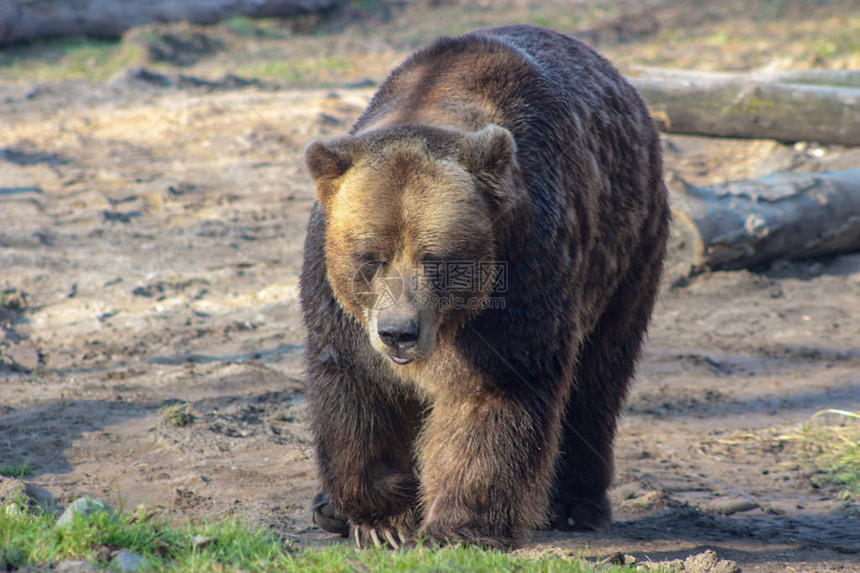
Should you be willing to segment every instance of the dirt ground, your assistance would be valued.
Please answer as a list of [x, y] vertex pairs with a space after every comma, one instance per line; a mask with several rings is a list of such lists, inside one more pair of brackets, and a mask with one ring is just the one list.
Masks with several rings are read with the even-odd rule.
[[[107, 81], [0, 82], [0, 450], [0, 465], [28, 462], [34, 473], [27, 480], [50, 491], [61, 504], [88, 494], [128, 508], [142, 502], [194, 520], [239, 513], [306, 546], [338, 541], [312, 526], [308, 506], [316, 487], [306, 409], [297, 282], [305, 228], [314, 193], [299, 154], [309, 138], [345, 132], [372, 96], [372, 87], [288, 88], [233, 79], [203, 85], [177, 75], [130, 70]], [[612, 493], [617, 519], [609, 532], [596, 534], [536, 533], [523, 553], [552, 551], [595, 558], [621, 552], [646, 562], [682, 558], [710, 549], [748, 571], [860, 571], [860, 503], [812, 486], [814, 470], [784, 437], [822, 408], [860, 409], [860, 253], [826, 260], [776, 263], [767, 270], [707, 273], [664, 289], [618, 439], [616, 480]], [[858, 150], [670, 136], [663, 142], [668, 170], [696, 184], [758, 176], [777, 170], [810, 171], [860, 166]], [[160, 410], [176, 403], [188, 404], [195, 419], [185, 426], [169, 425]]]

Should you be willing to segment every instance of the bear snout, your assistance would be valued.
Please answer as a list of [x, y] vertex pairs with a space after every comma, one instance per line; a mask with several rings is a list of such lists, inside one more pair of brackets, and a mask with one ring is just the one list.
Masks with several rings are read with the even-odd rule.
[[418, 342], [420, 333], [420, 327], [418, 322], [412, 319], [390, 318], [380, 320], [377, 329], [377, 333], [384, 344], [398, 351], [402, 351], [407, 350], [416, 346]]

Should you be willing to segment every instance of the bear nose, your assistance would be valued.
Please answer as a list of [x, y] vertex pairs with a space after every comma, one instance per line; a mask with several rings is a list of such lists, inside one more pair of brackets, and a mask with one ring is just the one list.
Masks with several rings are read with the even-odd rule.
[[378, 334], [383, 343], [398, 350], [405, 350], [414, 347], [417, 343], [419, 336], [419, 325], [415, 320], [409, 319], [390, 319], [380, 321], [378, 325]]

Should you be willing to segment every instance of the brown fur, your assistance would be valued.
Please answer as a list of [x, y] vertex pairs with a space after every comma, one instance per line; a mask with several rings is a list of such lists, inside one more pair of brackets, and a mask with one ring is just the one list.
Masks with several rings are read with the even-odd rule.
[[[658, 135], [641, 99], [605, 60], [576, 41], [542, 29], [522, 26], [477, 31], [459, 38], [443, 39], [412, 56], [388, 78], [349, 135], [309, 144], [305, 156], [320, 198], [309, 225], [301, 284], [308, 339], [307, 355], [312, 422], [323, 489], [334, 508], [346, 515], [360, 539], [421, 530], [432, 539], [514, 547], [528, 529], [543, 525], [549, 517], [556, 527], [604, 528], [612, 517], [606, 494], [612, 475], [612, 444], [617, 420], [657, 292], [668, 230], [669, 209], [662, 177]], [[466, 291], [439, 290], [427, 270], [439, 260], [507, 264], [508, 289], [483, 282]], [[424, 302], [434, 296], [453, 297], [463, 308], [451, 309]], [[375, 303], [393, 283], [400, 286], [396, 299], [383, 306]], [[491, 299], [503, 301], [501, 308], [473, 306]]]

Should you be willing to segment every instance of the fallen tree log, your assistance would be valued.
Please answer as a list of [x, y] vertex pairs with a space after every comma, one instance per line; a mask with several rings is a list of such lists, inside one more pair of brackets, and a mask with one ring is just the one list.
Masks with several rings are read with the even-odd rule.
[[56, 36], [81, 35], [109, 38], [119, 38], [128, 28], [153, 22], [184, 21], [201, 24], [210, 24], [232, 16], [243, 15], [253, 17], [287, 17], [331, 9], [343, 4], [345, 0], [150, 0], [143, 2], [130, 2], [126, 0], [77, 0], [73, 2], [66, 0], [5, 0], [0, 3], [0, 45]]
[[808, 69], [772, 71], [755, 71], [739, 73], [723, 72], [708, 72], [644, 66], [633, 66], [633, 77], [650, 77], [670, 79], [685, 81], [698, 78], [707, 79], [716, 79], [732, 77], [764, 83], [770, 83], [820, 85], [838, 87], [855, 87], [860, 88], [860, 70]]
[[756, 180], [737, 181], [708, 186], [696, 186], [679, 179], [670, 182], [674, 221], [667, 275], [672, 282], [703, 270], [753, 268], [761, 267], [777, 259], [804, 259], [860, 250], [860, 168], [842, 171], [796, 174], [779, 173]]
[[826, 144], [860, 145], [860, 71], [812, 70], [785, 72], [736, 74], [732, 73], [698, 72], [637, 67], [628, 79], [639, 90], [663, 131], [671, 133], [746, 138], [765, 138], [787, 143], [809, 141]]

